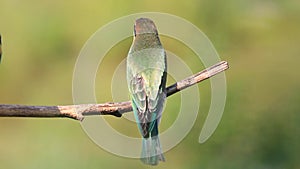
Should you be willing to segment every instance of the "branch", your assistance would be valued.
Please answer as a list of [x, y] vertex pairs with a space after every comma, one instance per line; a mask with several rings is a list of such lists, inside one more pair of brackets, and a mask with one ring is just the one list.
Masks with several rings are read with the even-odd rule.
[[[0, 104], [0, 117], [42, 117], [46, 118], [55, 117], [65, 117], [73, 119], [83, 121], [84, 116], [97, 115], [112, 115], [117, 117], [121, 117], [123, 113], [132, 111], [131, 102], [127, 101], [127, 102], [110, 103], [96, 104], [83, 104], [77, 105], [55, 106], [36, 106], [16, 105], [12, 105]], [[227, 61], [222, 61], [208, 68], [174, 84], [166, 88], [168, 97], [180, 91], [193, 85], [209, 78], [215, 75], [228, 69], [229, 67]]]

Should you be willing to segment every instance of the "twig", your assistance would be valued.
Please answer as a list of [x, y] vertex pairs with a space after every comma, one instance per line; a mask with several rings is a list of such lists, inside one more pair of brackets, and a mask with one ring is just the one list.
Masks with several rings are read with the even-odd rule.
[[[14, 105], [0, 104], [0, 117], [40, 117], [44, 118], [55, 117], [64, 117], [71, 118], [77, 120], [83, 120], [84, 116], [97, 115], [112, 115], [117, 117], [121, 117], [123, 113], [132, 111], [131, 102], [127, 100], [127, 102], [110, 103], [96, 104], [84, 104], [76, 105], [54, 106], [34, 106], [18, 105]], [[193, 85], [209, 78], [219, 73], [224, 71], [229, 68], [227, 61], [222, 61], [208, 68], [174, 84], [166, 88], [168, 97], [184, 89]]]

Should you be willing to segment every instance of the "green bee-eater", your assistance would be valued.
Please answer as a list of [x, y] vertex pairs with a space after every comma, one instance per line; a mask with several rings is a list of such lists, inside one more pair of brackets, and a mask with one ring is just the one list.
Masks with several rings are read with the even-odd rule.
[[164, 103], [166, 96], [166, 92], [165, 88], [166, 84], [166, 70], [167, 66], [166, 61], [166, 55], [159, 38], [157, 29], [153, 21], [147, 18], [141, 18], [136, 20], [134, 27], [134, 37], [133, 42], [127, 57], [127, 81], [131, 99], [134, 114], [140, 132], [143, 138], [141, 160], [146, 164], [153, 165], [157, 165], [160, 161], [164, 161], [164, 157], [160, 145], [158, 127], [162, 114]]

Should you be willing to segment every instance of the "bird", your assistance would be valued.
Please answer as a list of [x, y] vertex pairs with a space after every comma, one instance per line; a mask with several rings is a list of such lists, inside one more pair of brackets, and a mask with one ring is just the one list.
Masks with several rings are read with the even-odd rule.
[[166, 58], [166, 54], [159, 37], [157, 29], [153, 21], [148, 18], [140, 18], [135, 21], [134, 28], [134, 34], [133, 41], [127, 56], [127, 83], [133, 111], [138, 128], [142, 138], [142, 145], [141, 160], [144, 164], [151, 165], [156, 165], [161, 161], [166, 161], [160, 144], [158, 126], [161, 120], [163, 110], [166, 97], [167, 62]]

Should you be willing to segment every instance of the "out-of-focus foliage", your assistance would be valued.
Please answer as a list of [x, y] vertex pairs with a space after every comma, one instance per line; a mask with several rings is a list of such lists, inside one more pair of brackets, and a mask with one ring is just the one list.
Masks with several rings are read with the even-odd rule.
[[[300, 4], [298, 0], [276, 1], [248, 1], [242, 0], [212, 1], [173, 1], [169, 0], [161, 1], [156, 0], [150, 1], [44, 1], [32, 0], [28, 1], [0, 0], [0, 31], [3, 41], [3, 54], [0, 66], [0, 104], [56, 105], [72, 104], [72, 81], [73, 69], [80, 50], [88, 38], [100, 27], [114, 19], [137, 12], [153, 11], [170, 13], [185, 18], [203, 31], [211, 39], [222, 59], [229, 62], [231, 68], [226, 72], [228, 88], [226, 108], [222, 120], [213, 136], [204, 144], [198, 144], [198, 137], [210, 104], [210, 86], [209, 81], [200, 84], [201, 104], [196, 124], [184, 140], [177, 146], [165, 154], [167, 161], [156, 168], [253, 168], [257, 169], [270, 168], [299, 168], [300, 136], [300, 77], [299, 70], [300, 56]], [[138, 160], [115, 156], [101, 149], [91, 141], [81, 128], [78, 122], [66, 119], [44, 119], [0, 118], [0, 167], [9, 169], [60, 168], [148, 168]], [[115, 68], [126, 56], [131, 40], [126, 40], [110, 51], [98, 73], [96, 81], [98, 102], [111, 101], [110, 82]], [[182, 44], [163, 37], [164, 46], [183, 58], [195, 73], [203, 68], [200, 61], [191, 59], [187, 55], [193, 55], [191, 51], [182, 48]], [[138, 136], [135, 126], [124, 127], [121, 119], [107, 117], [112, 125], [125, 134]], [[172, 96], [168, 101], [167, 112], [177, 112], [180, 96]], [[176, 117], [175, 113], [164, 115], [161, 129], [164, 130], [170, 126]]]

